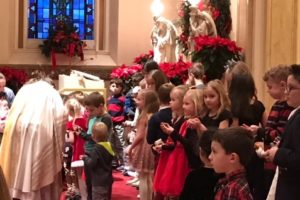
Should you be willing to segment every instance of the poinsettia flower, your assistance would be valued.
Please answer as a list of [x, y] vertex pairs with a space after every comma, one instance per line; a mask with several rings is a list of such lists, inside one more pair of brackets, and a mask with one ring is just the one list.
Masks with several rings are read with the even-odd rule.
[[219, 9], [214, 8], [212, 12], [212, 16], [215, 21], [220, 15], [221, 17], [221, 13]]

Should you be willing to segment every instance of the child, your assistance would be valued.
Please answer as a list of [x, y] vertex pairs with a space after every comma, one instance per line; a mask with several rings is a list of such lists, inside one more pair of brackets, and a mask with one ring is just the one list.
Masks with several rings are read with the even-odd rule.
[[204, 74], [204, 66], [200, 63], [194, 63], [192, 67], [188, 69], [188, 79], [186, 83], [187, 84], [191, 85], [192, 88], [201, 89], [203, 89], [205, 85], [204, 84], [205, 75]]
[[139, 189], [140, 199], [147, 200], [152, 200], [152, 181], [154, 170], [154, 157], [151, 151], [151, 146], [147, 142], [146, 138], [148, 123], [148, 121], [152, 114], [158, 111], [159, 105], [159, 101], [156, 92], [151, 90], [145, 89], [147, 90], [141, 90], [138, 94], [136, 98], [136, 104], [141, 113], [137, 122], [137, 127], [136, 125], [137, 131], [136, 136], [133, 142], [128, 151], [128, 154], [132, 165], [136, 170], [139, 174]]
[[[74, 136], [74, 131], [73, 127], [75, 126], [79, 126], [83, 131], [87, 131], [87, 119], [84, 115], [82, 107], [83, 107], [76, 98], [71, 98], [66, 101], [65, 105], [67, 109], [69, 117], [70, 120], [67, 122], [66, 129], [68, 137], [69, 138], [73, 138], [73, 141], [69, 141], [73, 144], [73, 156], [72, 160], [74, 161], [79, 160], [80, 155], [84, 155], [84, 142], [85, 142], [82, 138], [77, 136], [76, 133]], [[66, 142], [68, 142], [67, 138], [66, 137]]]
[[94, 145], [94, 149], [89, 153], [86, 154], [83, 158], [85, 164], [90, 170], [91, 177], [92, 193], [93, 200], [100, 200], [105, 199], [110, 200], [111, 198], [113, 178], [112, 175], [112, 162], [114, 155], [111, 145], [107, 140], [109, 132], [107, 126], [102, 122], [97, 122], [93, 125], [92, 132], [92, 138], [96, 144]]
[[[154, 132], [156, 135], [159, 131], [162, 137], [160, 138], [161, 144], [156, 144], [157, 142], [154, 143], [153, 149], [158, 153], [160, 153], [158, 158], [158, 162], [154, 178], [154, 182], [155, 198], [156, 200], [164, 198], [164, 195], [159, 192], [160, 188], [160, 182], [166, 170], [167, 163], [172, 150], [175, 148], [176, 142], [171, 137], [166, 134], [160, 128]], [[172, 124], [176, 132], [179, 132], [181, 126], [184, 121], [183, 107], [182, 106], [183, 102], [183, 98], [185, 94], [188, 89], [186, 85], [180, 85], [173, 88], [170, 94], [169, 93], [170, 103], [172, 120], [171, 122], [165, 121], [156, 121], [153, 125], [157, 126], [163, 122]], [[158, 112], [153, 115], [148, 123], [150, 124], [152, 118], [156, 115], [157, 119], [165, 118], [169, 114], [165, 112], [166, 109], [162, 109]], [[150, 125], [148, 129], [148, 137], [151, 132], [149, 132], [150, 128], [153, 130]], [[161, 90], [164, 85], [158, 90]]]
[[208, 158], [211, 152], [211, 144], [212, 138], [215, 132], [215, 131], [211, 130], [207, 130], [202, 135], [199, 143], [200, 153], [199, 155], [204, 167], [197, 169], [190, 172], [185, 181], [185, 184], [182, 192], [180, 196], [180, 200], [214, 200], [214, 188], [217, 182], [219, 177], [215, 173], [210, 162]]
[[152, 89], [150, 90], [158, 91], [159, 87], [165, 83], [168, 83], [169, 81], [165, 74], [162, 71], [158, 70], [153, 70], [146, 76], [145, 77], [146, 82], [147, 86], [147, 89]]
[[[246, 64], [239, 61], [237, 64], [233, 66], [231, 73], [231, 80], [229, 88], [229, 95], [231, 102], [231, 111], [233, 115], [233, 122], [232, 126], [240, 126], [245, 125], [249, 126], [254, 125], [265, 127], [267, 119], [267, 117], [263, 103], [257, 99], [256, 93], [256, 89], [255, 85], [254, 80], [251, 74], [245, 70]], [[255, 200], [261, 200], [265, 199], [264, 185], [264, 160], [260, 158], [255, 154], [247, 167], [247, 179], [253, 196]], [[259, 135], [255, 136], [255, 142], [262, 142], [264, 138]]]
[[287, 89], [286, 87], [287, 101], [288, 105], [297, 108], [291, 112], [279, 145], [274, 146], [266, 152], [266, 160], [272, 162], [276, 165], [278, 165], [278, 177], [275, 195], [275, 200], [298, 200], [300, 196], [300, 181], [299, 183], [300, 175], [300, 145], [299, 147], [300, 139], [299, 135], [300, 125], [300, 83], [300, 65], [293, 64], [295, 65], [291, 65], [290, 74], [287, 80]]
[[[272, 68], [264, 74], [263, 79], [267, 86], [269, 95], [276, 101], [271, 108], [268, 118], [267, 123], [265, 128], [260, 128], [254, 125], [245, 128], [247, 128], [256, 134], [261, 135], [261, 137], [264, 137], [264, 148], [265, 150], [269, 149], [271, 145], [276, 143], [280, 139], [285, 128], [286, 123], [291, 112], [294, 108], [288, 105], [286, 101], [286, 96], [285, 91], [287, 84], [287, 78], [289, 74], [289, 67], [284, 65], [279, 65], [273, 68]], [[265, 191], [266, 192], [265, 197], [271, 185], [275, 172], [275, 165], [269, 162], [265, 164], [265, 182], [266, 186]]]
[[[92, 93], [86, 96], [84, 100], [84, 103], [89, 119], [87, 132], [85, 132], [78, 126], [74, 126], [74, 130], [76, 130], [76, 134], [83, 138], [85, 140], [84, 149], [85, 153], [87, 153], [91, 152], [93, 148], [95, 143], [92, 139], [91, 134], [92, 136], [92, 128], [95, 122], [102, 122], [107, 126], [109, 133], [108, 137], [112, 136], [111, 135], [112, 129], [112, 121], [110, 115], [106, 112], [105, 105], [105, 101], [103, 95], [102, 95], [98, 92], [92, 92]], [[89, 168], [85, 167], [84, 170], [86, 178], [86, 182], [87, 190], [88, 195], [87, 200], [91, 200], [92, 198], [92, 194], [91, 177]]]
[[219, 180], [215, 191], [216, 191], [215, 200], [228, 200], [232, 199], [247, 200], [253, 200], [246, 178], [245, 169], [251, 158], [254, 151], [254, 143], [252, 135], [246, 130], [240, 127], [233, 128], [218, 129], [213, 137], [211, 147], [212, 152], [209, 157], [213, 168], [216, 173], [225, 173], [225, 178]]
[[155, 141], [159, 140], [160, 138], [164, 143], [166, 140], [168, 135], [167, 135], [161, 130], [160, 125], [161, 122], [171, 123], [172, 115], [172, 111], [170, 107], [170, 93], [174, 86], [173, 85], [169, 83], [165, 83], [159, 88], [158, 93], [158, 94], [160, 105], [159, 111], [153, 114], [150, 119], [148, 123], [147, 140], [148, 144], [154, 145]]
[[4, 94], [3, 98], [0, 98], [0, 146], [1, 144], [3, 133], [5, 126], [6, 119], [9, 111], [9, 104], [7, 100], [6, 99], [6, 95]]
[[111, 115], [113, 124], [113, 133], [110, 140], [116, 152], [117, 163], [115, 164], [118, 169], [123, 170], [124, 159], [123, 158], [123, 153], [126, 146], [126, 141], [124, 133], [124, 128], [123, 123], [125, 120], [125, 113], [124, 109], [125, 103], [125, 96], [122, 94], [123, 90], [123, 81], [120, 79], [112, 79], [110, 82], [110, 91], [112, 95], [108, 100], [108, 113]]
[[142, 73], [137, 73], [132, 75], [132, 83], [133, 87], [127, 92], [125, 99], [125, 114], [128, 120], [132, 121], [134, 119], [136, 107], [134, 100], [135, 95], [136, 97], [137, 91], [140, 87], [138, 86], [139, 82], [143, 79], [143, 77]]
[[212, 80], [214, 81], [210, 81], [204, 89], [203, 93], [204, 97], [204, 102], [207, 109], [208, 110], [205, 115], [201, 120], [202, 124], [208, 128], [226, 128], [230, 126], [232, 122], [232, 115], [230, 111], [230, 101], [222, 84], [220, 80]]
[[[157, 186], [157, 191], [166, 196], [170, 198], [178, 198], [183, 189], [184, 183], [186, 177], [189, 173], [191, 169], [196, 169], [201, 167], [201, 162], [199, 158], [199, 151], [198, 144], [199, 140], [196, 129], [188, 128], [187, 120], [183, 122], [178, 132], [172, 127], [166, 123], [161, 123], [161, 128], [166, 134], [170, 135], [173, 141], [177, 141], [175, 148], [170, 154], [165, 169], [158, 187]], [[184, 115], [186, 119], [191, 118], [197, 118], [203, 110], [202, 105], [203, 97], [201, 91], [193, 89], [186, 92], [183, 99], [183, 109]]]

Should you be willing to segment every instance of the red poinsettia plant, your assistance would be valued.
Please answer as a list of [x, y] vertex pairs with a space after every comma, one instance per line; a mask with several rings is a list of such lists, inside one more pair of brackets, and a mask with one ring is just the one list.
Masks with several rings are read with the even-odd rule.
[[134, 64], [136, 65], [129, 66], [123, 65], [112, 70], [111, 74], [110, 75], [111, 78], [115, 78], [122, 79], [124, 83], [125, 87], [124, 88], [124, 93], [126, 93], [130, 89], [133, 87], [132, 76], [133, 75], [137, 73], [142, 71], [143, 67], [143, 66], [139, 64]]
[[110, 75], [111, 78], [117, 78], [125, 80], [130, 79], [131, 76], [136, 73], [141, 71], [142, 70], [142, 66], [137, 64], [138, 65], [127, 66], [123, 64], [123, 65], [120, 66], [120, 67], [113, 69], [111, 74]]
[[194, 38], [195, 46], [195, 50], [192, 54], [192, 62], [200, 62], [204, 65], [206, 77], [209, 80], [216, 79], [220, 79], [225, 71], [225, 67], [229, 61], [237, 61], [242, 59], [242, 48], [238, 47], [235, 42], [225, 38], [215, 37], [202, 36]]
[[16, 93], [21, 86], [26, 82], [28, 81], [28, 74], [24, 71], [26, 70], [17, 69], [5, 66], [6, 67], [0, 67], [0, 72], [4, 75], [6, 79], [6, 83], [7, 87], [11, 88], [15, 93]]
[[146, 53], [141, 54], [134, 59], [134, 63], [137, 64], [144, 66], [146, 62], [151, 61], [149, 60], [153, 60], [154, 53], [153, 50], [149, 50], [149, 52], [145, 54]]
[[192, 63], [183, 61], [182, 57], [180, 57], [179, 61], [175, 63], [170, 63], [164, 62], [159, 64], [161, 71], [165, 73], [165, 74], [170, 80], [174, 85], [179, 85], [185, 83], [185, 82], [188, 78], [188, 70], [192, 65]]

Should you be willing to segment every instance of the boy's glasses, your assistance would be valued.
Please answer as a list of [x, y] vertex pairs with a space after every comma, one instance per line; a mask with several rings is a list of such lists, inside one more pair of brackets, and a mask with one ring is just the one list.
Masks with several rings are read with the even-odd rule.
[[287, 93], [289, 93], [293, 90], [297, 90], [300, 89], [300, 88], [291, 86], [287, 86], [285, 89], [286, 94]]

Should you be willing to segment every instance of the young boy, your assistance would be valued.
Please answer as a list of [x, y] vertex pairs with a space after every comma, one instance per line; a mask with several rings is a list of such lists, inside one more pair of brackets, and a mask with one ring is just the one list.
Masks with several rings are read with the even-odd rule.
[[113, 133], [110, 139], [110, 141], [112, 144], [116, 153], [116, 159], [117, 157], [116, 163], [114, 163], [115, 167], [120, 167], [119, 170], [123, 170], [124, 158], [123, 160], [124, 153], [123, 153], [126, 146], [126, 141], [124, 133], [124, 128], [123, 123], [125, 120], [125, 112], [124, 108], [125, 104], [125, 97], [122, 93], [124, 88], [123, 81], [120, 79], [112, 79], [110, 82], [110, 88], [111, 96], [108, 100], [108, 113], [111, 115], [113, 124]]
[[[98, 92], [94, 92], [84, 97], [84, 102], [85, 108], [88, 114], [89, 119], [87, 132], [85, 132], [79, 127], [74, 127], [74, 131], [75, 129], [77, 134], [85, 140], [84, 149], [86, 153], [88, 153], [92, 151], [95, 144], [94, 140], [92, 140], [92, 128], [96, 121], [97, 122], [102, 122], [106, 125], [108, 129], [109, 135], [108, 137], [110, 137], [112, 130], [112, 121], [110, 115], [106, 112], [105, 105], [105, 101], [103, 95], [102, 95]], [[91, 178], [90, 169], [86, 166], [84, 167], [86, 179], [87, 192], [88, 194], [87, 200], [92, 200], [92, 193]]]
[[90, 170], [91, 177], [92, 193], [92, 199], [95, 200], [111, 199], [112, 187], [113, 180], [112, 173], [112, 162], [114, 155], [111, 145], [107, 140], [108, 136], [108, 129], [106, 125], [102, 122], [97, 122], [93, 125], [92, 132], [92, 138], [95, 143], [93, 150], [89, 153], [85, 153], [87, 154], [83, 158], [85, 164]]
[[[283, 65], [279, 65], [274, 67], [269, 70], [264, 74], [263, 79], [265, 81], [268, 91], [269, 95], [277, 101], [272, 105], [268, 118], [267, 123], [265, 128], [260, 128], [257, 126], [252, 125], [250, 128], [251, 131], [257, 134], [257, 137], [264, 138], [264, 150], [269, 149], [271, 145], [276, 144], [281, 138], [285, 128], [286, 123], [291, 112], [294, 108], [288, 105], [286, 101], [286, 96], [285, 91], [287, 84], [287, 80], [289, 73], [290, 67]], [[272, 182], [275, 172], [275, 165], [269, 162], [265, 162], [264, 178], [265, 182], [264, 194], [266, 199], [266, 197]]]
[[200, 63], [194, 63], [192, 67], [188, 70], [188, 77], [187, 84], [190, 84], [192, 88], [201, 89], [203, 89], [205, 85], [204, 86], [204, 81], [203, 81], [205, 77], [204, 72], [204, 66]]
[[245, 167], [249, 162], [251, 158], [254, 151], [254, 140], [250, 132], [240, 127], [220, 129], [219, 128], [213, 137], [211, 147], [212, 152], [209, 157], [213, 168], [216, 173], [225, 173], [225, 178], [219, 180], [215, 190], [216, 191], [215, 200], [228, 200], [232, 199], [247, 200], [253, 200], [246, 178]]

